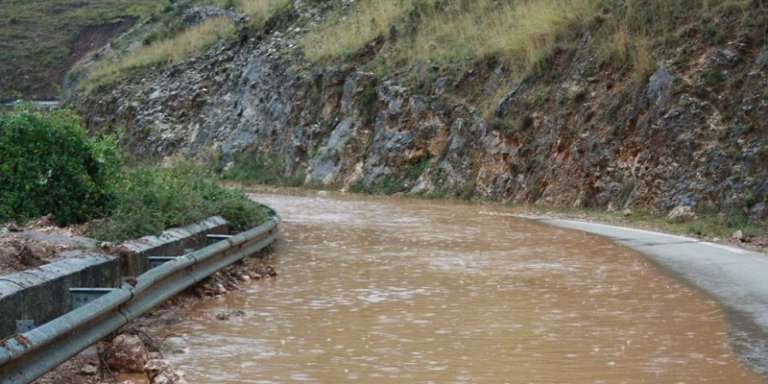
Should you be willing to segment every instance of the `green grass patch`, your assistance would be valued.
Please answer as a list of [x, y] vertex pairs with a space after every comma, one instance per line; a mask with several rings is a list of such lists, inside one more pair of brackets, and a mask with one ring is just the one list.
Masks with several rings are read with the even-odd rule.
[[140, 167], [127, 170], [119, 177], [116, 187], [115, 203], [110, 215], [102, 221], [90, 226], [89, 235], [101, 240], [118, 241], [134, 238], [149, 234], [156, 234], [170, 227], [183, 226], [216, 215], [221, 215], [231, 223], [236, 230], [243, 230], [260, 224], [268, 220], [268, 213], [263, 207], [253, 202], [241, 193], [221, 187], [218, 179], [211, 171], [191, 163], [178, 163], [169, 168]]

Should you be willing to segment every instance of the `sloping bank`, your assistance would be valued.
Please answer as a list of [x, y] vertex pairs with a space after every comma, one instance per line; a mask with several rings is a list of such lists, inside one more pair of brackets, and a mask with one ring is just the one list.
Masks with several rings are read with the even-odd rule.
[[[4, 315], [22, 311], [17, 315], [47, 320], [53, 312], [62, 314], [31, 330], [15, 334], [0, 345], [0, 380], [4, 383], [29, 383], [65, 361], [181, 291], [207, 279], [211, 275], [269, 246], [275, 240], [279, 217], [269, 208], [269, 219], [260, 225], [235, 235], [228, 235], [230, 226], [223, 218], [215, 217], [187, 227], [168, 230], [158, 236], [151, 236], [123, 243], [121, 257], [104, 256], [78, 260], [75, 264], [70, 260], [64, 260], [60, 266], [48, 265], [36, 271], [8, 275], [2, 280], [10, 285], [0, 292], [0, 305]], [[102, 286], [80, 292], [74, 291], [82, 283]]]
[[748, 367], [768, 378], [768, 255], [687, 237], [590, 222], [548, 218], [534, 218], [542, 223], [591, 233], [608, 238], [620, 244], [639, 251], [663, 269], [713, 297], [726, 308], [729, 318], [729, 332], [732, 345]]

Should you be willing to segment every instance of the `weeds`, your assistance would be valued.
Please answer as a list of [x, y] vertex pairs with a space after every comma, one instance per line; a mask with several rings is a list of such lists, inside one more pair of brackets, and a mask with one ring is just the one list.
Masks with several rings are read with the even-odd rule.
[[116, 192], [115, 205], [110, 215], [101, 222], [89, 226], [89, 235], [101, 240], [120, 241], [149, 234], [157, 234], [170, 227], [183, 226], [216, 215], [221, 215], [226, 219], [238, 230], [243, 230], [257, 225], [267, 220], [268, 215], [265, 209], [238, 192], [225, 189], [218, 184], [218, 180], [210, 171], [191, 163], [178, 163], [169, 168], [141, 167], [128, 170], [121, 175], [116, 183]]
[[118, 148], [113, 139], [96, 140], [89, 138], [80, 125], [77, 116], [66, 110], [55, 111], [47, 114], [22, 109], [0, 114], [0, 218], [0, 222], [19, 221], [50, 214], [58, 225], [64, 225], [97, 219], [95, 224], [89, 225], [89, 234], [101, 240], [118, 241], [149, 234], [156, 234], [172, 226], [182, 226], [215, 215], [222, 215], [237, 229], [249, 228], [267, 220], [266, 211], [242, 194], [225, 189], [218, 184], [218, 178], [202, 167], [189, 163], [178, 163], [169, 168], [147, 167], [123, 169]]

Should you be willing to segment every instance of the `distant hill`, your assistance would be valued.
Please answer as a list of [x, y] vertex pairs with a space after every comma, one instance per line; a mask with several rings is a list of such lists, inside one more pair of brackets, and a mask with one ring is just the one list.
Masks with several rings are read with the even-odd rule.
[[31, 99], [52, 99], [57, 98], [66, 73], [71, 66], [88, 51], [103, 46], [115, 35], [125, 31], [136, 22], [162, 10], [170, 4], [168, 0], [1, 0], [0, 4], [0, 100], [20, 98]]

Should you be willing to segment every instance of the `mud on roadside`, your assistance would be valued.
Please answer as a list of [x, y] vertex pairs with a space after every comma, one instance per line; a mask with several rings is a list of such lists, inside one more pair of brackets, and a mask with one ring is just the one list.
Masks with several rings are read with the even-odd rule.
[[96, 249], [98, 244], [96, 240], [83, 236], [84, 226], [57, 227], [52, 221], [49, 215], [31, 222], [27, 226], [21, 227], [11, 224], [0, 226], [0, 276], [37, 267], [63, 258], [72, 257], [76, 254], [67, 251], [83, 251]]

